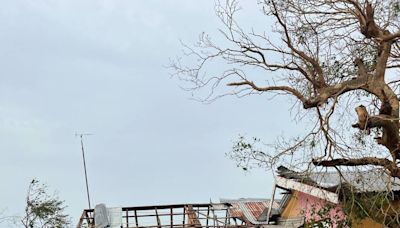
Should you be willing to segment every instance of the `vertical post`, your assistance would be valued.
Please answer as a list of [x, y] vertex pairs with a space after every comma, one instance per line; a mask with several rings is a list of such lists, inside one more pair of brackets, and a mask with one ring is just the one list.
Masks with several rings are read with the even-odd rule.
[[157, 223], [158, 226], [156, 227], [161, 228], [161, 223], [158, 212], [157, 207], [155, 207], [155, 211], [156, 215]]
[[137, 210], [135, 208], [134, 213], [136, 227], [139, 227], [138, 220]]
[[185, 223], [186, 211], [186, 206], [187, 208], [186, 204], [183, 208], [183, 227], [185, 227]]
[[126, 211], [126, 227], [128, 228], [129, 226], [129, 213], [127, 209]]
[[81, 146], [83, 161], [85, 177], [86, 184], [87, 196], [88, 201], [89, 209], [91, 209], [90, 199], [89, 190], [87, 174], [86, 164], [85, 157], [83, 142], [83, 134], [80, 134], [81, 142]]
[[206, 228], [210, 227], [209, 226], [209, 218], [210, 208], [210, 204], [207, 208], [206, 224]]
[[173, 215], [173, 209], [171, 206], [170, 211], [170, 222], [171, 228], [175, 225], [173, 225], [173, 220], [174, 216]]
[[226, 208], [225, 226], [228, 226], [226, 225], [230, 224], [230, 215], [228, 210], [230, 209]]
[[267, 214], [267, 219], [266, 221], [268, 225], [269, 223], [269, 222], [271, 214], [273, 204], [275, 195], [276, 188], [276, 184], [274, 181], [272, 196], [270, 200], [269, 206]]

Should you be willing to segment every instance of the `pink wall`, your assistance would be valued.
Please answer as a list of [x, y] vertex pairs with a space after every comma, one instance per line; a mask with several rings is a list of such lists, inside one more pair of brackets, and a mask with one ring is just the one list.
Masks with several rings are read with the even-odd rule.
[[[332, 227], [334, 228], [338, 227], [338, 222], [345, 219], [345, 215], [341, 209], [340, 205], [334, 205], [326, 201], [316, 197], [300, 192], [297, 196], [299, 205], [302, 209], [302, 214], [305, 216], [306, 222], [315, 221], [321, 220], [321, 215], [317, 213], [322, 213], [323, 215], [322, 217], [329, 218], [332, 222]], [[328, 210], [325, 208], [331, 208]]]

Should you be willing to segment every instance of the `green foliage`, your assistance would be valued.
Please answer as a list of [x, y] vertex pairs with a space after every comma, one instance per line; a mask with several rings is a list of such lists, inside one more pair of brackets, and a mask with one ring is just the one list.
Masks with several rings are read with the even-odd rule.
[[[363, 193], [357, 192], [350, 186], [343, 186], [340, 192], [341, 202], [340, 209], [337, 208], [337, 205], [331, 204], [326, 204], [322, 206], [318, 204], [305, 208], [302, 212], [306, 218], [305, 227], [352, 227], [352, 225], [359, 223], [368, 218], [378, 223], [383, 224], [387, 227], [400, 227], [400, 222], [399, 209], [392, 203], [396, 202], [392, 193], [386, 192], [373, 192]], [[341, 210], [342, 214], [338, 211], [332, 211], [332, 210]]]
[[239, 139], [233, 143], [232, 151], [226, 154], [229, 158], [235, 160], [237, 164], [237, 166], [241, 168], [245, 171], [247, 171], [255, 166], [258, 167], [263, 167], [267, 164], [266, 159], [268, 159], [268, 155], [263, 152], [259, 147], [260, 145], [263, 146], [261, 140], [255, 137], [251, 138], [251, 140], [247, 140], [244, 136], [239, 136]]
[[378, 223], [383, 224], [387, 227], [400, 227], [400, 218], [398, 209], [396, 206], [396, 202], [398, 201], [392, 192], [377, 192], [359, 193], [348, 189], [341, 192], [342, 201], [342, 206], [343, 210], [347, 216], [351, 219], [353, 223], [357, 223], [364, 219], [369, 218], [377, 222]]
[[343, 197], [343, 211], [351, 218], [357, 222], [367, 218], [370, 218], [376, 221], [381, 222], [385, 221], [379, 221], [382, 216], [381, 212], [386, 208], [390, 207], [390, 200], [387, 193], [367, 193], [357, 194], [350, 191], [346, 191], [345, 195]]
[[64, 201], [59, 200], [56, 195], [50, 195], [46, 192], [47, 190], [47, 186], [43, 184], [40, 184], [38, 180], [33, 179], [29, 186], [27, 195], [26, 199], [25, 216], [21, 220], [22, 224], [27, 228], [60, 228], [67, 227], [70, 223], [69, 216], [64, 214]]
[[399, 15], [400, 11], [400, 4], [399, 2], [395, 2], [392, 4], [392, 8], [394, 16], [397, 17]]

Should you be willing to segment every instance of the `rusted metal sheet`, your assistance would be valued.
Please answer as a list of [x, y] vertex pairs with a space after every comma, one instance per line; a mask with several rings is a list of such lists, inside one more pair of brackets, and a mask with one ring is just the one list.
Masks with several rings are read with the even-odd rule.
[[[258, 219], [264, 211], [268, 208], [271, 203], [271, 201], [266, 199], [237, 199], [233, 200], [229, 199], [221, 199], [221, 202], [225, 203], [229, 203], [233, 206], [229, 208], [230, 216], [237, 218], [240, 218], [244, 220], [248, 223], [255, 224], [263, 224], [267, 222], [265, 221], [258, 221]], [[275, 201], [273, 201], [272, 204], [272, 208], [276, 209], [279, 208], [279, 204]]]

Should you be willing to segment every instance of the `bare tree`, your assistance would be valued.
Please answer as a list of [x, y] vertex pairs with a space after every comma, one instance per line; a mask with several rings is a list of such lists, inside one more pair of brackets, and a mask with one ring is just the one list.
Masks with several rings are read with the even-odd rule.
[[63, 201], [59, 200], [57, 196], [47, 194], [47, 186], [39, 183], [39, 180], [33, 179], [29, 185], [26, 200], [25, 214], [21, 221], [24, 227], [29, 228], [60, 228], [67, 227], [70, 223], [68, 215], [65, 215], [64, 212], [65, 207]]
[[[400, 81], [397, 70], [400, 66], [400, 1], [393, 0], [258, 0], [258, 6], [265, 17], [273, 22], [270, 30], [259, 32], [258, 29], [242, 27], [236, 19], [240, 16], [241, 8], [237, 0], [221, 0], [216, 3], [216, 12], [222, 24], [221, 32], [224, 42], [218, 43], [205, 33], [201, 34], [198, 42], [192, 46], [184, 44], [184, 58], [179, 58], [171, 64], [175, 76], [190, 85], [188, 89], [195, 92], [206, 91], [206, 95], [201, 96], [202, 101], [211, 101], [225, 95], [247, 96], [252, 94], [283, 95], [293, 100], [300, 121], [307, 121], [309, 127], [302, 136], [291, 138], [280, 137], [274, 144], [263, 144], [259, 138], [247, 139], [241, 136], [235, 143], [229, 156], [237, 161], [238, 165], [245, 169], [255, 165], [272, 168], [279, 164], [301, 169], [335, 169], [339, 172], [350, 169], [359, 170], [373, 167], [381, 169], [393, 178], [400, 178], [400, 165], [399, 105]], [[363, 216], [370, 216], [392, 227], [398, 227], [400, 220], [397, 206], [389, 206], [393, 198], [392, 183], [388, 183], [388, 191], [381, 194], [358, 196], [366, 204], [360, 203], [354, 204], [356, 193], [348, 197], [345, 190], [343, 195], [350, 199], [350, 207], [350, 215], [362, 211]], [[372, 207], [371, 199], [378, 203]]]
[[[259, 0], [258, 4], [263, 14], [274, 21], [271, 31], [258, 32], [254, 29], [241, 27], [235, 19], [241, 8], [236, 0], [229, 0], [216, 3], [216, 12], [222, 23], [221, 33], [226, 42], [218, 44], [206, 34], [202, 34], [195, 46], [185, 45], [185, 57], [172, 63], [175, 75], [191, 85], [190, 89], [211, 91], [202, 99], [209, 101], [228, 94], [243, 96], [255, 93], [286, 95], [292, 97], [311, 119], [312, 127], [301, 137], [289, 140], [281, 139], [272, 146], [274, 153], [255, 148], [253, 143], [239, 139], [231, 155], [244, 167], [252, 161], [269, 166], [282, 162], [293, 163], [293, 157], [305, 164], [312, 164], [317, 167], [360, 167], [371, 166], [383, 168], [393, 177], [400, 177], [399, 101], [398, 97], [400, 81], [397, 77], [396, 71], [400, 66], [400, 22], [399, 18], [400, 3], [396, 0]], [[227, 66], [220, 74], [215, 74], [212, 63]], [[224, 84], [233, 89], [227, 92], [217, 93]], [[195, 65], [181, 61], [196, 61]], [[348, 121], [352, 119], [357, 121], [352, 124]], [[350, 130], [351, 127], [359, 130]]]

